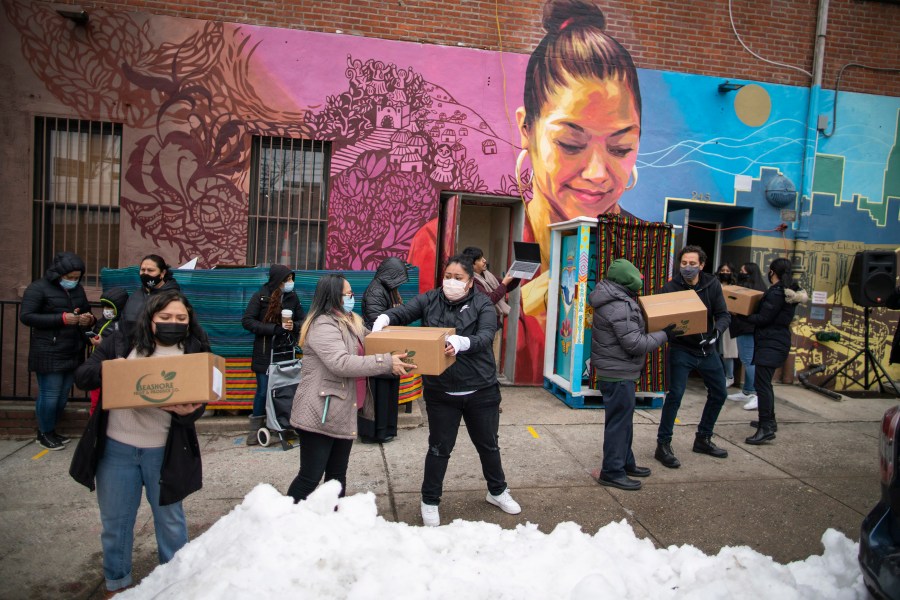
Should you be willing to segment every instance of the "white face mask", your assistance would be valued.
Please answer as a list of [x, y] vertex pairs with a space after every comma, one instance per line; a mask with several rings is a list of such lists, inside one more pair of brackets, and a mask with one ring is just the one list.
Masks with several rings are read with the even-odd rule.
[[116, 315], [116, 311], [113, 309], [109, 308], [105, 308], [104, 310], [103, 308], [103, 316], [106, 320], [110, 320], [114, 319]]
[[445, 296], [449, 301], [454, 302], [463, 298], [468, 293], [468, 282], [459, 281], [455, 279], [444, 279], [442, 285], [443, 292]]

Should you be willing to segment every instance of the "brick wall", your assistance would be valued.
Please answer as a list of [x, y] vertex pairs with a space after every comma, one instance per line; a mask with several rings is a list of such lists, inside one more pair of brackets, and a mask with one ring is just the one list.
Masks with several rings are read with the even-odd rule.
[[[127, 0], [76, 3], [88, 11], [100, 8], [327, 32], [339, 31], [369, 37], [498, 50], [497, 12], [504, 51], [530, 53], [542, 36], [540, 17], [543, 0], [375, 0], [252, 0], [241, 2], [229, 0]], [[631, 51], [639, 67], [803, 86], [809, 85], [809, 78], [800, 72], [763, 63], [744, 50], [732, 32], [727, 0], [600, 0], [609, 22], [609, 31]], [[852, 62], [873, 66], [900, 68], [900, 5], [860, 0], [830, 0], [824, 87], [833, 89], [840, 66]], [[745, 43], [755, 52], [768, 59], [811, 70], [818, 0], [732, 0], [735, 24]], [[900, 96], [900, 73], [883, 73], [849, 68], [843, 79], [842, 90]]]

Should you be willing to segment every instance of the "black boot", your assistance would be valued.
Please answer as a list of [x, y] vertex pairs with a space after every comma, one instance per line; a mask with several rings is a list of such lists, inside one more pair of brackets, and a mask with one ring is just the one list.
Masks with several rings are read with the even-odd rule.
[[266, 418], [264, 414], [263, 416], [249, 416], [249, 429], [246, 438], [246, 445], [250, 446], [259, 445], [258, 436], [258, 430], [266, 425]]
[[[759, 421], [754, 420], [750, 422], [750, 426], [753, 428], [759, 428]], [[778, 422], [772, 421], [771, 426], [773, 432], [777, 432], [778, 428], [777, 423]]]
[[767, 441], [775, 439], [776, 435], [775, 434], [774, 422], [761, 422], [759, 425], [755, 434], [745, 439], [745, 443], [752, 445], [760, 445]]
[[655, 453], [655, 458], [667, 468], [679, 468], [681, 464], [672, 450], [670, 443], [658, 443]]
[[693, 452], [705, 454], [718, 458], [727, 458], [728, 454], [727, 451], [716, 446], [711, 440], [711, 436], [706, 436], [697, 432], [693, 446]]

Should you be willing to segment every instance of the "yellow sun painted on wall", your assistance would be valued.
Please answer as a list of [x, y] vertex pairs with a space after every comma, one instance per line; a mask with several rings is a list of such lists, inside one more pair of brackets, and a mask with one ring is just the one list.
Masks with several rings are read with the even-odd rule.
[[748, 84], [741, 88], [735, 96], [734, 105], [736, 116], [746, 125], [752, 127], [760, 127], [768, 120], [771, 113], [771, 99], [767, 91], [759, 85], [755, 84]]

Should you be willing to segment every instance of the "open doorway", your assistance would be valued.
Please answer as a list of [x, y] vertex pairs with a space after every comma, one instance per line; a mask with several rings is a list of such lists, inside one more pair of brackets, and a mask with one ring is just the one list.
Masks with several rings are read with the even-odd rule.
[[[489, 263], [489, 271], [500, 280], [506, 273], [508, 266], [512, 261], [512, 241], [521, 241], [524, 229], [525, 211], [521, 198], [486, 196], [448, 193], [442, 196], [438, 230], [438, 265], [435, 271], [436, 278], [435, 285], [439, 285], [442, 277], [442, 266], [449, 257], [470, 246], [481, 248]], [[519, 289], [511, 291], [508, 301], [512, 310], [504, 323], [497, 366], [500, 379], [505, 382], [513, 382], [515, 377], [515, 352], [521, 303]]]
[[703, 270], [713, 274], [719, 265], [727, 261], [735, 265], [740, 265], [750, 260], [750, 248], [746, 241], [749, 235], [748, 229], [752, 223], [753, 208], [738, 207], [705, 203], [695, 203], [675, 201], [668, 201], [665, 220], [675, 226], [675, 239], [674, 248], [676, 257], [681, 248], [687, 245], [700, 246], [708, 256]]

